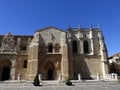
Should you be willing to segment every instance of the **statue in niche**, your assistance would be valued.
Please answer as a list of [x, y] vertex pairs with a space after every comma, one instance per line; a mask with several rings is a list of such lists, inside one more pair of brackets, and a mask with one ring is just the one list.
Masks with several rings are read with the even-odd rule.
[[54, 42], [55, 38], [54, 34], [52, 34], [52, 32], [50, 36], [51, 40], [53, 40]]
[[10, 51], [14, 51], [14, 48], [15, 42], [11, 33], [7, 33], [3, 38], [1, 49], [1, 51], [5, 51], [9, 52]]

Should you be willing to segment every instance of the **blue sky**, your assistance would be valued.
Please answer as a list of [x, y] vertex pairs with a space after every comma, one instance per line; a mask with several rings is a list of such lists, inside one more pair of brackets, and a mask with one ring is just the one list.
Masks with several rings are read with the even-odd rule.
[[41, 28], [48, 26], [54, 26], [61, 29], [65, 30], [67, 26], [68, 22], [71, 26], [72, 27], [78, 27], [78, 24], [81, 24], [81, 27], [86, 28], [88, 28], [91, 23], [95, 29], [96, 29], [99, 22], [101, 24], [101, 28], [105, 38], [105, 40], [107, 47], [109, 56], [116, 53], [120, 51], [120, 26], [120, 0], [0, 0], [0, 34], [4, 35], [5, 34], [8, 32], [10, 32], [15, 35], [33, 35], [35, 31]]

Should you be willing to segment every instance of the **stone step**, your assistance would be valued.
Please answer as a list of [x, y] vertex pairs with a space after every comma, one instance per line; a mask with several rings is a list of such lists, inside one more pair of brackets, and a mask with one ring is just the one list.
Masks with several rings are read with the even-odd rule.
[[41, 81], [42, 84], [58, 84], [60, 83], [56, 80], [50, 81], [46, 80], [48, 81]]
[[[4, 81], [0, 81], [0, 86], [10, 86], [14, 85], [19, 86], [29, 86], [33, 85], [33, 82], [31, 81], [21, 81], [15, 80], [11, 80], [10, 81], [6, 81], [2, 82]], [[81, 82], [72, 81], [74, 85], [86, 85], [84, 84], [88, 85], [92, 85], [97, 84], [95, 85], [99, 84], [97, 85], [101, 84], [99, 85], [104, 84], [115, 84], [120, 82], [118, 81], [79, 81]], [[56, 80], [50, 81], [52, 80], [48, 81], [49, 80], [44, 80], [40, 82], [40, 85], [65, 85], [65, 83], [63, 82], [59, 82]]]

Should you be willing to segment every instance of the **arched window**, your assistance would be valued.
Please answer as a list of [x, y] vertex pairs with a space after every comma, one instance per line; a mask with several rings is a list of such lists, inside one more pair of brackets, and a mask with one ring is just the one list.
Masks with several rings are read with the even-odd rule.
[[24, 60], [23, 68], [27, 68], [27, 60]]
[[27, 49], [27, 45], [21, 45], [21, 49], [22, 51], [26, 51]]
[[72, 49], [73, 53], [77, 53], [78, 52], [77, 41], [75, 40], [73, 41], [72, 42]]
[[27, 49], [27, 47], [25, 46], [23, 46], [22, 50], [26, 51]]
[[55, 51], [55, 52], [59, 52], [61, 47], [59, 44], [60, 43], [56, 43], [54, 47]]
[[84, 53], [86, 53], [84, 54], [89, 53], [89, 45], [88, 41], [84, 41]]
[[48, 52], [52, 53], [53, 51], [53, 46], [54, 45], [50, 44], [48, 46]]

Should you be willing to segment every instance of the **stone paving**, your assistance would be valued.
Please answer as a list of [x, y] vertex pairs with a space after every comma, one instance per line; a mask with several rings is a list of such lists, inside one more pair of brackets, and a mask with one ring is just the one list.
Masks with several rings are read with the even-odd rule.
[[42, 83], [42, 85], [37, 87], [33, 86], [32, 83], [0, 83], [0, 90], [120, 90], [120, 83], [118, 82], [81, 82], [79, 83], [73, 83], [73, 86], [68, 86], [63, 83], [57, 84], [52, 84]]

